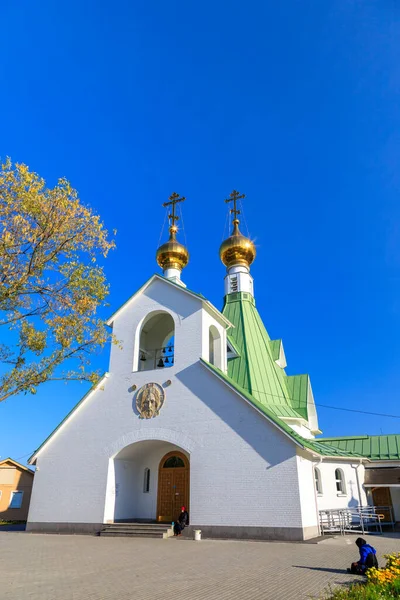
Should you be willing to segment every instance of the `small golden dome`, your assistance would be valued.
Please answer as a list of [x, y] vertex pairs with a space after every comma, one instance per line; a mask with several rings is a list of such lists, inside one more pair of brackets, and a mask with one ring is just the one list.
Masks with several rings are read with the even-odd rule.
[[167, 269], [175, 269], [182, 270], [188, 264], [189, 258], [189, 253], [185, 246], [184, 246], [176, 240], [177, 226], [170, 226], [170, 236], [169, 241], [160, 246], [157, 251], [156, 256], [157, 263], [164, 271]]
[[235, 219], [233, 222], [234, 228], [231, 236], [224, 241], [222, 243], [220, 247], [220, 259], [227, 268], [237, 265], [244, 265], [248, 267], [251, 265], [254, 260], [256, 255], [256, 251], [254, 243], [248, 238], [241, 234], [239, 227], [239, 220]]

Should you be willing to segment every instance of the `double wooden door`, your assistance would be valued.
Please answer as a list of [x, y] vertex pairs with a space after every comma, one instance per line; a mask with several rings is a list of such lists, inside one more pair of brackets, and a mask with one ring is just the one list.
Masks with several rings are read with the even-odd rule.
[[[374, 506], [381, 507], [383, 506], [388, 507], [392, 507], [392, 502], [391, 495], [389, 487], [378, 487], [372, 489], [372, 493], [373, 501]], [[383, 515], [382, 523], [391, 522], [391, 513], [389, 509], [380, 509], [379, 513]]]
[[[159, 470], [157, 520], [161, 522], [169, 522], [176, 521], [181, 511], [181, 507], [185, 506], [188, 511], [189, 497], [189, 463], [187, 459], [183, 454], [176, 452], [171, 452], [164, 456], [160, 463]], [[175, 463], [178, 466], [168, 466]]]

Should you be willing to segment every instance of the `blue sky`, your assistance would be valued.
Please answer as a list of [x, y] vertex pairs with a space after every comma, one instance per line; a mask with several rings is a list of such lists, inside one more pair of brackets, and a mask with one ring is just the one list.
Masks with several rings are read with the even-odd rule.
[[[117, 228], [117, 250], [106, 260], [106, 272], [111, 286], [110, 313], [127, 299], [157, 268], [154, 257], [164, 216], [161, 205], [174, 190], [186, 196], [184, 216], [191, 261], [183, 276], [188, 285], [222, 308], [224, 268], [217, 256], [226, 218], [224, 199], [234, 187], [247, 194], [244, 211], [251, 235], [257, 240], [258, 256], [253, 267], [257, 305], [272, 338], [283, 337], [289, 374], [310, 372], [316, 403], [400, 415], [398, 390], [400, 386], [400, 220], [400, 60], [400, 8], [396, 0], [321, 0], [194, 2], [71, 0], [67, 3], [7, 1], [2, 3], [0, 47], [1, 113], [0, 156], [24, 162], [53, 185], [59, 176], [66, 176], [79, 191], [82, 200], [100, 213], [108, 229]], [[45, 384], [36, 395], [13, 398], [0, 405], [0, 455], [25, 460], [87, 390], [87, 385], [55, 383]], [[320, 425], [326, 435], [399, 433], [400, 420], [319, 408]], [[107, 370], [108, 354], [104, 351], [95, 366]]]

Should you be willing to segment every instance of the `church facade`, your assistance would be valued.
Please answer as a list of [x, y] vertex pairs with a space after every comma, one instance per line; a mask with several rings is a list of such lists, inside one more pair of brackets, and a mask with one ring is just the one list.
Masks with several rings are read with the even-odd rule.
[[[400, 520], [400, 482], [392, 474], [399, 469], [400, 436], [385, 436], [323, 439], [321, 435], [309, 375], [286, 375], [286, 360], [282, 340], [271, 340], [257, 311], [250, 268], [257, 252], [251, 240], [240, 233], [236, 202], [239, 194], [232, 192], [233, 232], [220, 248], [221, 258], [226, 267], [224, 308], [220, 311], [201, 295], [187, 289], [180, 276], [190, 257], [185, 247], [177, 241], [175, 205], [180, 200], [177, 195], [171, 196], [170, 239], [157, 250], [157, 260], [164, 273], [154, 275], [107, 321], [121, 345], [112, 345], [109, 372], [92, 388], [29, 460], [36, 470], [27, 527], [31, 531], [48, 531], [96, 533], [107, 523], [130, 522], [175, 522], [182, 505], [188, 508], [191, 528], [202, 530], [203, 536], [301, 540], [317, 537], [320, 532], [319, 509], [366, 505], [374, 501], [372, 490], [389, 489], [391, 504]], [[391, 484], [385, 484], [390, 468]]]

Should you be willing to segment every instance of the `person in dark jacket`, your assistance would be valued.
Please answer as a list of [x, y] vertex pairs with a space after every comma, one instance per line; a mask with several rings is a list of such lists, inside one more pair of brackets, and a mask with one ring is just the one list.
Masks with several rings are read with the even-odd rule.
[[181, 508], [181, 512], [179, 516], [177, 521], [174, 526], [174, 536], [178, 536], [182, 535], [182, 532], [185, 527], [189, 525], [189, 516], [187, 511], [185, 507], [183, 505]]
[[355, 542], [359, 550], [360, 556], [360, 560], [356, 562], [352, 563], [351, 568], [347, 571], [355, 574], [365, 574], [368, 569], [372, 567], [378, 568], [378, 563], [376, 555], [376, 550], [370, 545], [362, 538], [357, 538], [356, 542]]

